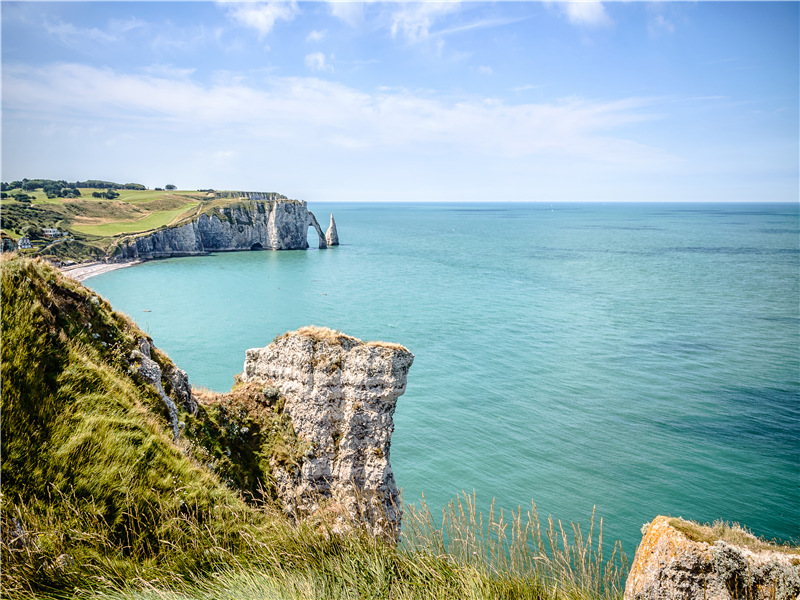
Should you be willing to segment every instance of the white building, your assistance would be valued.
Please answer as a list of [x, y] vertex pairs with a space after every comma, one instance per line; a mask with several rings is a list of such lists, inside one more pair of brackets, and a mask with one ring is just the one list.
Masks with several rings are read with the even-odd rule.
[[43, 228], [42, 231], [44, 236], [49, 237], [60, 237], [62, 234], [58, 228]]
[[32, 246], [29, 238], [27, 237], [20, 237], [17, 243], [18, 249], [30, 249]]

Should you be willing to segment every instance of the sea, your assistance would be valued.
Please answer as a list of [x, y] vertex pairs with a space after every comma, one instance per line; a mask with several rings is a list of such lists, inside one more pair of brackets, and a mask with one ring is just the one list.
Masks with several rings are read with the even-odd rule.
[[268, 345], [278, 334], [309, 324], [329, 327], [359, 338], [401, 343], [415, 355], [406, 392], [397, 403], [390, 460], [405, 504], [418, 504], [423, 496], [435, 515], [459, 494], [475, 494], [479, 508], [530, 509], [533, 500], [540, 515], [588, 526], [593, 510], [603, 519], [604, 540], [620, 540], [631, 559], [645, 523], [663, 514], [706, 522], [740, 522], [763, 538], [800, 541], [800, 213], [798, 204], [502, 203], [466, 204], [309, 204], [323, 226], [334, 213], [342, 245], [320, 251], [312, 228], [308, 250], [238, 252], [154, 261], [91, 278], [85, 283], [133, 318], [188, 375], [193, 386], [227, 392], [242, 369], [246, 349]]

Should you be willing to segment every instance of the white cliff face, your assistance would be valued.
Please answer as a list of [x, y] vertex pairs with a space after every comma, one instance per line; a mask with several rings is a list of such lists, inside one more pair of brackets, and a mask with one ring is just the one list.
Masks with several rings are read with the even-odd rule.
[[330, 246], [339, 245], [339, 241], [338, 234], [335, 221], [332, 212], [330, 218], [330, 224], [325, 236], [327, 244]]
[[324, 510], [334, 511], [338, 529], [344, 530], [359, 523], [374, 535], [395, 539], [399, 536], [402, 513], [398, 490], [389, 460], [391, 435], [394, 427], [392, 418], [398, 397], [404, 393], [407, 375], [414, 357], [407, 349], [397, 345], [365, 342], [328, 329], [308, 327], [284, 335], [267, 347], [247, 350], [242, 380], [267, 382], [278, 388], [286, 399], [285, 410], [290, 416], [296, 435], [310, 446], [299, 468], [291, 472], [278, 466], [273, 466], [278, 494], [286, 510], [298, 518]]
[[314, 227], [319, 237], [319, 248], [326, 248], [325, 237], [313, 214], [307, 210], [306, 202], [288, 201], [254, 201], [244, 203], [240, 202], [223, 208], [216, 214], [201, 214], [193, 221], [179, 227], [165, 228], [136, 238], [126, 244], [122, 252], [123, 258], [138, 258], [143, 259], [205, 254], [214, 251], [308, 249], [307, 235], [309, 227]]

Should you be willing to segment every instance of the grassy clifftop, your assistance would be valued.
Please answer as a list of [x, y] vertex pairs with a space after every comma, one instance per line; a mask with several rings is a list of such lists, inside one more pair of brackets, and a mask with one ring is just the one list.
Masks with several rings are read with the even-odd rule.
[[[70, 260], [76, 261], [103, 258], [112, 252], [122, 236], [140, 234], [153, 231], [165, 226], [174, 226], [186, 223], [203, 214], [213, 214], [224, 220], [226, 209], [244, 203], [249, 205], [251, 196], [266, 201], [290, 201], [285, 196], [275, 193], [254, 194], [249, 192], [125, 189], [116, 190], [114, 198], [107, 198], [95, 189], [78, 187], [67, 197], [54, 197], [45, 193], [42, 188], [32, 190], [10, 189], [4, 194], [0, 219], [3, 232], [15, 239], [32, 233], [33, 248], [23, 251], [28, 255], [50, 256], [63, 261]], [[57, 228], [67, 233], [67, 239], [50, 239], [36, 233], [43, 228]]]
[[[596, 534], [585, 535], [576, 527], [571, 543], [559, 523], [540, 528], [535, 509], [506, 518], [501, 511], [485, 519], [476, 513], [474, 498], [467, 496], [450, 505], [439, 524], [426, 508], [406, 507], [402, 544], [394, 546], [359, 533], [335, 534], [323, 515], [298, 523], [290, 522], [271, 501], [269, 463], [298, 464], [304, 451], [281, 410], [282, 399], [276, 389], [247, 383], [223, 395], [194, 391], [201, 404], [197, 414], [181, 413], [182, 434], [174, 443], [168, 414], [154, 387], [138, 376], [131, 362], [139, 341], [147, 337], [134, 323], [88, 289], [68, 279], [42, 261], [10, 255], [2, 261], [2, 502], [0, 509], [2, 567], [0, 582], [4, 598], [246, 598], [619, 598], [625, 565], [618, 555], [603, 560]], [[151, 355], [164, 372], [171, 364], [167, 356], [155, 350]]]

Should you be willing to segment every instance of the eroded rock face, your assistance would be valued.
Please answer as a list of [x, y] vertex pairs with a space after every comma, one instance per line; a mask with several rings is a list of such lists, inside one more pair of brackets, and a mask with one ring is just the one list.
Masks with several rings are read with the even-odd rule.
[[[140, 338], [137, 344], [138, 348], [131, 353], [129, 360], [134, 371], [145, 381], [154, 386], [158, 394], [168, 411], [174, 439], [178, 440], [180, 432], [178, 416], [178, 404], [185, 411], [193, 414], [197, 412], [197, 403], [193, 396], [186, 372], [180, 369], [170, 361], [165, 365], [161, 365], [152, 358], [153, 347], [148, 339]], [[170, 389], [170, 395], [166, 392], [164, 386], [165, 381]]]
[[325, 236], [314, 215], [308, 210], [305, 202], [293, 201], [253, 201], [224, 207], [219, 214], [201, 214], [193, 221], [179, 227], [166, 228], [128, 241], [123, 247], [119, 259], [146, 259], [198, 255], [215, 251], [308, 249], [307, 235], [309, 227], [313, 227], [319, 236], [319, 248], [326, 248]]
[[755, 600], [796, 600], [800, 591], [800, 555], [768, 550], [755, 551], [721, 541], [710, 543], [693, 541], [688, 536], [671, 525], [669, 517], [660, 516], [652, 521], [638, 549], [626, 583], [624, 600], [680, 600], [689, 599], [724, 600], [742, 599]]
[[261, 381], [277, 387], [286, 399], [285, 410], [290, 416], [296, 435], [309, 445], [301, 464], [296, 470], [273, 465], [278, 494], [287, 512], [298, 518], [328, 510], [335, 514], [336, 527], [344, 531], [355, 524], [361, 524], [374, 535], [396, 540], [399, 535], [402, 512], [399, 501], [399, 493], [389, 460], [391, 435], [394, 427], [392, 419], [398, 397], [405, 392], [407, 375], [414, 358], [407, 349], [394, 344], [369, 343], [326, 329], [310, 327], [285, 334], [267, 347], [247, 350], [243, 376], [244, 381]]
[[331, 246], [339, 245], [339, 241], [338, 234], [335, 221], [332, 212], [330, 218], [330, 224], [325, 236], [328, 245]]

